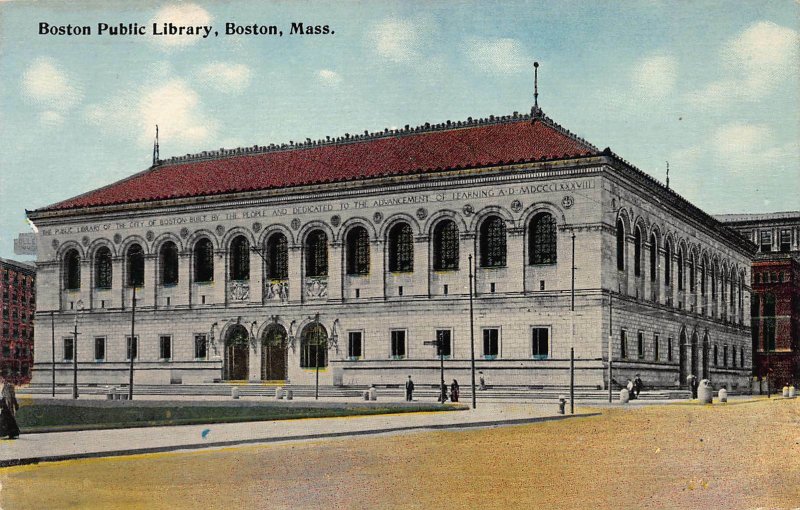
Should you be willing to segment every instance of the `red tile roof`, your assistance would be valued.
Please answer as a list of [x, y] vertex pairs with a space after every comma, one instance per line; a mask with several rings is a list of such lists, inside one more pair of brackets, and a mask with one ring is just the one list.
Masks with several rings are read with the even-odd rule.
[[349, 136], [330, 141], [230, 150], [176, 158], [162, 162], [150, 169], [110, 185], [52, 205], [39, 210], [61, 210], [87, 207], [280, 188], [319, 183], [328, 183], [395, 175], [429, 173], [451, 169], [485, 167], [513, 163], [571, 158], [599, 154], [598, 149], [555, 124], [546, 117], [517, 116], [511, 116], [404, 129], [353, 137]]

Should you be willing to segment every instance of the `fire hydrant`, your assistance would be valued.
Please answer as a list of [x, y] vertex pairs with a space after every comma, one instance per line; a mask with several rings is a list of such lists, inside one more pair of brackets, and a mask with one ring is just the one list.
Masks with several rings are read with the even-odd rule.
[[565, 396], [561, 395], [560, 397], [559, 395], [559, 414], [565, 414], [565, 408], [567, 400]]

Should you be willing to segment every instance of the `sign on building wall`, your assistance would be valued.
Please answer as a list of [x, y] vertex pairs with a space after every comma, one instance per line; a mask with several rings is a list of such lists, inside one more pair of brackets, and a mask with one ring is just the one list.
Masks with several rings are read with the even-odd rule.
[[17, 255], [37, 255], [36, 235], [33, 233], [20, 233], [17, 238], [14, 239], [14, 253]]

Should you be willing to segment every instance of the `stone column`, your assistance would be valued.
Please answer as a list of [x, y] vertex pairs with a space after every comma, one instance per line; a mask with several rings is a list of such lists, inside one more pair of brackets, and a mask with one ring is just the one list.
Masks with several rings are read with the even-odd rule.
[[430, 282], [429, 274], [432, 269], [429, 246], [430, 239], [429, 235], [414, 236], [414, 270], [412, 278], [413, 284], [413, 295], [431, 295]]
[[178, 283], [174, 296], [175, 301], [174, 306], [189, 306], [191, 303], [191, 268], [192, 259], [190, 251], [185, 251], [178, 254]]
[[507, 271], [505, 286], [507, 292], [516, 293], [520, 293], [524, 291], [524, 284], [525, 278], [524, 271], [526, 262], [524, 258], [524, 249], [525, 229], [521, 227], [507, 228], [507, 251], [506, 255]]
[[[248, 345], [249, 353], [248, 360], [249, 358], [248, 369], [248, 378], [249, 382], [256, 382], [260, 381], [261, 375], [261, 342], [259, 338], [256, 338], [255, 345], [252, 344]], [[251, 272], [251, 282], [253, 281]], [[255, 330], [253, 333], [258, 334]], [[251, 287], [251, 294], [252, 292], [252, 285]]]
[[472, 291], [477, 292], [479, 288], [476, 270], [480, 265], [475, 248], [476, 233], [472, 232], [465, 232], [460, 234], [459, 253], [459, 261], [458, 282], [454, 293], [469, 295], [470, 285], [469, 275], [470, 269], [469, 255], [473, 256], [473, 277], [474, 275], [473, 283], [474, 287]]
[[215, 250], [213, 274], [214, 281], [211, 296], [207, 296], [207, 304], [211, 303], [216, 304], [227, 304], [227, 269], [226, 250]]
[[304, 292], [302, 264], [303, 259], [302, 254], [302, 247], [300, 244], [288, 247], [288, 258], [289, 302], [294, 303], [299, 303], [303, 301], [304, 296]]
[[264, 262], [262, 258], [262, 253], [251, 250], [249, 258], [250, 274], [249, 286], [250, 298], [250, 303], [260, 304], [263, 302], [264, 276]]
[[144, 258], [143, 288], [137, 288], [137, 306], [148, 307], [155, 307], [155, 292], [157, 285], [157, 280], [155, 272], [156, 266], [156, 256], [152, 254], [146, 254]]
[[327, 295], [329, 301], [342, 301], [343, 275], [343, 246], [341, 242], [333, 241], [328, 244], [328, 272]]
[[[91, 259], [85, 258], [81, 260], [80, 266], [81, 270], [80, 281], [80, 298], [83, 302], [83, 306], [85, 310], [93, 309], [92, 297], [93, 299], [92, 278], [92, 268]], [[77, 302], [75, 306], [77, 307]]]
[[119, 309], [128, 307], [125, 301], [124, 270], [124, 259], [120, 256], [116, 256], [112, 258], [112, 293], [114, 301], [111, 306]]
[[369, 289], [366, 297], [378, 297], [385, 296], [385, 255], [386, 243], [381, 239], [370, 242], [370, 256]]

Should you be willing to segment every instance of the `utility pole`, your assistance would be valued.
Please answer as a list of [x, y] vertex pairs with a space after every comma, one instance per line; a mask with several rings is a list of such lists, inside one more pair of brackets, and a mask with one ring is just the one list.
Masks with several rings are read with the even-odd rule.
[[608, 400], [611, 404], [613, 399], [612, 382], [612, 364], [613, 354], [612, 350], [613, 346], [613, 328], [612, 324], [613, 316], [613, 292], [609, 290], [609, 325], [608, 348]]
[[78, 390], [77, 375], [78, 371], [77, 360], [77, 344], [78, 334], [79, 334], [77, 329], [78, 325], [78, 313], [76, 309], [76, 311], [74, 322], [73, 341], [72, 355], [73, 359], [73, 381], [72, 398], [77, 400], [79, 395]]
[[135, 321], [136, 299], [136, 281], [132, 286], [132, 306], [131, 325], [130, 348], [129, 384], [128, 399], [133, 400], [134, 370], [134, 359], [136, 354], [138, 354], [138, 342], [136, 342], [135, 333]]
[[473, 321], [474, 323], [473, 300], [473, 258], [471, 253], [469, 256], [469, 298], [470, 320], [471, 361], [471, 379], [472, 401], [472, 408], [476, 410], [476, 394], [475, 371], [475, 357], [474, 334], [474, 328]]
[[51, 311], [51, 325], [52, 359], [52, 397], [55, 397], [56, 376], [55, 373], [56, 369], [55, 352], [55, 341], [54, 318], [54, 311]]
[[575, 329], [575, 263], [575, 234], [574, 230], [571, 237], [572, 241], [571, 288], [571, 326], [572, 331], [571, 335], [572, 341], [572, 345], [570, 349], [570, 365], [569, 369], [570, 383], [570, 413], [574, 415], [574, 351]]

